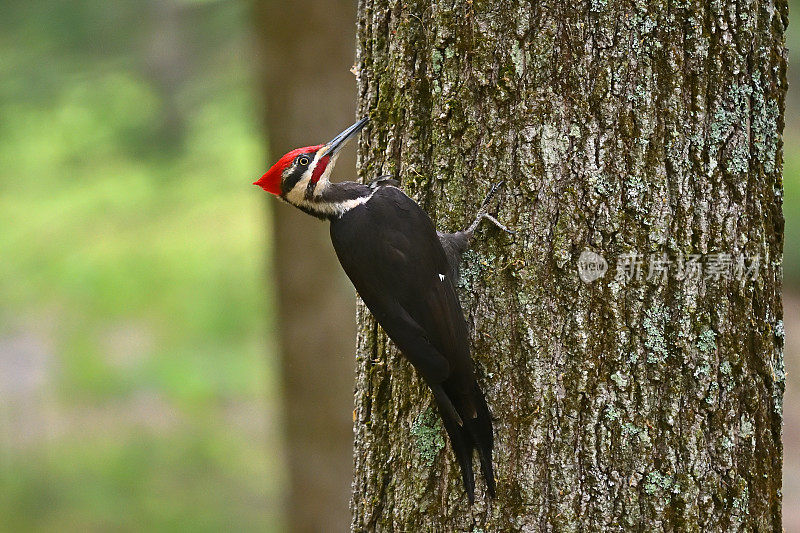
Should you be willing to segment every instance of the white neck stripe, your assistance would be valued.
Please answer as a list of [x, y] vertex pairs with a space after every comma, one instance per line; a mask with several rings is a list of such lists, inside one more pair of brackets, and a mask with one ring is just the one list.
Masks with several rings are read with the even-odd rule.
[[327, 202], [323, 200], [308, 200], [304, 198], [298, 203], [294, 204], [300, 207], [310, 210], [325, 216], [340, 217], [352, 209], [368, 202], [376, 192], [374, 191], [368, 196], [364, 196], [352, 199], [336, 202]]

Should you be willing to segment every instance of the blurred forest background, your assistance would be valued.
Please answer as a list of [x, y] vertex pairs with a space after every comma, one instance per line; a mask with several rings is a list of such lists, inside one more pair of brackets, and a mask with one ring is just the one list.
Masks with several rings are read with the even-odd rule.
[[[252, 3], [241, 0], [52, 0], [37, 2], [6, 0], [0, 6], [0, 531], [192, 530], [281, 531], [285, 524], [281, 512], [286, 473], [280, 425], [277, 365], [268, 266], [271, 241], [264, 193], [250, 184], [269, 166], [260, 112], [264, 95], [258, 82], [260, 60], [253, 44]], [[800, 91], [789, 90], [785, 132], [785, 211], [786, 221], [785, 290], [787, 391], [785, 405], [785, 526], [800, 532], [800, 397], [797, 390], [800, 347]], [[796, 51], [800, 48], [800, 27], [789, 26], [790, 88], [800, 83]], [[791, 0], [792, 15], [800, 0]]]
[[271, 307], [265, 275], [265, 251], [269, 243], [264, 193], [250, 184], [265, 170], [265, 137], [261, 132], [250, 23], [252, 6], [245, 1], [79, 0], [3, 0], [0, 13], [0, 531], [48, 530], [57, 531], [178, 529], [196, 531], [279, 529], [282, 464], [276, 413], [273, 343], [267, 332]]

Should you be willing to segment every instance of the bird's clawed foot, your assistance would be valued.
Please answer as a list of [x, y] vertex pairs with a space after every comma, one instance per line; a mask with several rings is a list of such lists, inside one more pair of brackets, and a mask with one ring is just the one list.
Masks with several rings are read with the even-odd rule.
[[497, 192], [505, 184], [505, 180], [500, 182], [493, 184], [490, 190], [479, 209], [475, 219], [466, 231], [467, 234], [471, 236], [477, 228], [482, 220], [487, 220], [509, 235], [515, 235], [515, 232], [509, 229], [494, 217], [488, 213], [488, 205]]
[[516, 232], [511, 230], [491, 215], [487, 213], [484, 213], [481, 218], [487, 220], [503, 231], [512, 236], [516, 235]]

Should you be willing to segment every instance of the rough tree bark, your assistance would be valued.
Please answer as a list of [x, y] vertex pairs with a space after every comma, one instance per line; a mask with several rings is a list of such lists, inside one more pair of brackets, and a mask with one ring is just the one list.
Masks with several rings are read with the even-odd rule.
[[[269, 281], [276, 293], [284, 424], [289, 475], [285, 515], [290, 532], [344, 531], [349, 523], [348, 502], [352, 472], [352, 434], [350, 430], [352, 405], [353, 353], [356, 333], [352, 317], [355, 311], [352, 286], [343, 274], [331, 246], [327, 225], [289, 206], [269, 199], [274, 247], [274, 278]], [[292, 2], [261, 0], [256, 3], [256, 22], [263, 52], [263, 83], [267, 106], [265, 114], [272, 161], [290, 149], [325, 142], [354, 120], [354, 76], [349, 72], [355, 58], [355, 4], [350, 0], [299, 0]], [[350, 150], [339, 159], [337, 171], [355, 173], [355, 158]]]
[[[787, 1], [715, 0], [468, 1], [360, 0], [358, 54], [360, 113], [374, 117], [361, 142], [360, 177], [394, 174], [443, 230], [454, 231], [468, 223], [492, 181], [507, 180], [498, 217], [518, 232], [514, 239], [487, 228], [462, 266], [461, 297], [472, 333], [473, 358], [495, 420], [498, 497], [468, 507], [454, 460], [426, 389], [362, 306], [358, 313], [355, 479], [352, 506], [354, 531], [534, 531], [621, 530], [720, 531], [781, 529], [781, 417], [784, 382], [781, 268], [783, 240], [781, 140], [785, 92]], [[584, 250], [602, 255], [610, 267], [605, 276], [588, 284], [580, 280], [577, 264]], [[699, 254], [701, 273], [691, 267], [690, 255]]]

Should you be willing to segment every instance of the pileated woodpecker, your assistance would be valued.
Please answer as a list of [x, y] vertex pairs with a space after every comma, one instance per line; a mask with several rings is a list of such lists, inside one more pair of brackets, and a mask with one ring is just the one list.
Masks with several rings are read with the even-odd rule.
[[474, 377], [467, 327], [455, 288], [461, 254], [466, 250], [479, 222], [485, 218], [506, 229], [486, 212], [485, 207], [497, 187], [493, 188], [472, 224], [466, 230], [450, 234], [437, 232], [429, 216], [397, 187], [398, 182], [383, 176], [369, 185], [353, 182], [331, 183], [329, 177], [341, 148], [362, 129], [369, 119], [363, 118], [325, 144], [295, 149], [284, 155], [255, 184], [313, 216], [329, 220], [332, 243], [343, 268], [371, 313], [432, 390], [457, 460], [461, 467], [464, 486], [470, 501], [474, 502], [473, 451], [477, 449], [489, 496], [494, 496], [495, 486], [492, 462], [493, 432], [488, 405]]

